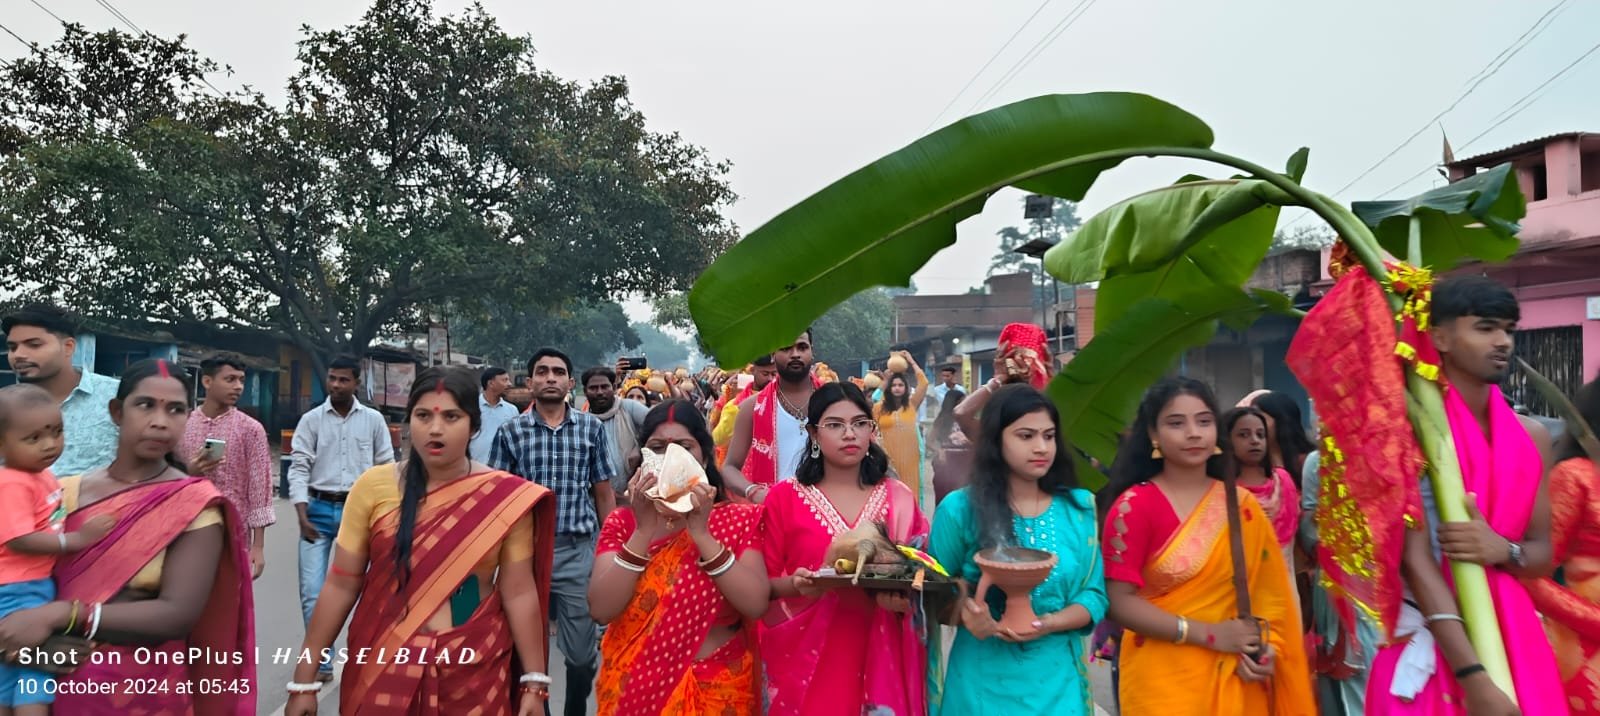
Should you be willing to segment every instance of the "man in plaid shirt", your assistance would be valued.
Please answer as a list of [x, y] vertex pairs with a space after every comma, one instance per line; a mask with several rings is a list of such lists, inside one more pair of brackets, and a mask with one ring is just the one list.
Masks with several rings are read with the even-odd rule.
[[488, 464], [550, 488], [557, 501], [556, 538], [551, 590], [551, 619], [557, 623], [557, 645], [564, 657], [567, 677], [565, 708], [567, 715], [585, 715], [598, 665], [598, 629], [589, 612], [587, 593], [599, 526], [617, 502], [611, 482], [619, 470], [611, 455], [610, 441], [600, 419], [572, 408], [566, 401], [574, 385], [571, 360], [557, 349], [541, 348], [528, 363], [529, 385], [535, 399], [534, 409], [504, 424], [494, 436]]

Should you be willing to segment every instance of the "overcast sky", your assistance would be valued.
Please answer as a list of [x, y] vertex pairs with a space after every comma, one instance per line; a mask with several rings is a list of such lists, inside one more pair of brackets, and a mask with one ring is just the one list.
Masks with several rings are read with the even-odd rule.
[[[1442, 119], [1458, 157], [1475, 154], [1555, 132], [1600, 129], [1600, 51], [1534, 96], [1535, 103], [1498, 126], [1502, 113], [1600, 41], [1600, 0], [1350, 0], [1312, 3], [1299, 0], [1073, 0], [897, 1], [784, 3], [714, 0], [651, 2], [485, 0], [484, 4], [509, 32], [532, 36], [543, 66], [571, 80], [623, 74], [653, 130], [676, 131], [734, 165], [730, 179], [741, 199], [728, 212], [744, 232], [846, 173], [919, 137], [951, 99], [1020, 27], [1021, 33], [938, 123], [1042, 93], [1126, 90], [1153, 94], [1193, 112], [1212, 125], [1218, 148], [1276, 168], [1299, 146], [1313, 148], [1306, 184], [1326, 193], [1341, 189], [1456, 99], [1487, 64], [1554, 7], [1548, 26]], [[159, 35], [185, 33], [198, 51], [234, 68], [235, 76], [211, 80], [220, 87], [252, 84], [277, 99], [291, 71], [301, 24], [323, 29], [355, 22], [368, 5], [352, 0], [287, 0], [223, 3], [206, 0], [109, 0], [135, 23]], [[1020, 193], [1003, 193], [991, 199], [986, 212], [960, 226], [958, 243], [935, 257], [915, 279], [923, 293], [961, 292], [981, 282], [1000, 227], [1020, 222]], [[1337, 199], [1374, 198], [1439, 160], [1441, 131], [1434, 125]], [[1084, 217], [1118, 199], [1199, 168], [1171, 161], [1139, 161], [1106, 175], [1084, 202]], [[29, 0], [5, 0], [1, 23], [41, 44], [60, 36], [57, 22]], [[103, 29], [118, 22], [95, 0], [36, 0], [65, 19]], [[1002, 88], [989, 92], [1029, 50], [1049, 35], [1056, 36]], [[1413, 194], [1441, 181], [1430, 170], [1391, 193]], [[0, 55], [12, 57], [26, 51], [9, 37], [0, 37]], [[455, 12], [466, 3], [440, 0], [440, 12]], [[1068, 15], [1078, 18], [1057, 34]]]

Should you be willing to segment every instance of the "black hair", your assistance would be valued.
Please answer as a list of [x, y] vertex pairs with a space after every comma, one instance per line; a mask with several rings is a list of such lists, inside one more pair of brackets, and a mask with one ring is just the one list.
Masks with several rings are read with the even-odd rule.
[[1431, 318], [1433, 325], [1442, 325], [1457, 318], [1468, 316], [1516, 321], [1520, 321], [1520, 307], [1514, 294], [1502, 284], [1483, 275], [1467, 275], [1441, 279], [1432, 288]]
[[941, 375], [945, 373], [953, 373], [957, 371], [958, 367], [954, 365], [945, 365], [940, 367], [939, 367], [937, 372]]
[[705, 419], [691, 402], [679, 399], [665, 401], [649, 410], [637, 434], [641, 448], [663, 424], [675, 423], [684, 427], [699, 444], [705, 462], [704, 467], [708, 481], [716, 490], [715, 501], [720, 502], [726, 499], [723, 480], [716, 464], [716, 446]]
[[[416, 520], [420, 505], [427, 490], [427, 473], [413, 439], [401, 473], [402, 491], [400, 511], [396, 534], [395, 564], [397, 579], [397, 594], [404, 591], [411, 575], [411, 556]], [[482, 424], [477, 387], [471, 369], [437, 366], [424, 369], [415, 377], [405, 408], [408, 422], [416, 405], [426, 395], [441, 390], [450, 394], [469, 419], [471, 433], [476, 435]]]
[[1066, 494], [1077, 485], [1072, 456], [1061, 433], [1059, 412], [1052, 401], [1029, 385], [1016, 384], [1003, 387], [996, 391], [982, 413], [980, 435], [976, 443], [968, 494], [979, 529], [978, 538], [981, 546], [990, 547], [1016, 544], [1010, 489], [1010, 468], [1004, 457], [1004, 431], [1022, 417], [1045, 410], [1056, 429], [1054, 462], [1039, 482], [1039, 487], [1048, 495]]
[[[1123, 492], [1135, 485], [1148, 480], [1163, 472], [1163, 460], [1154, 456], [1150, 435], [1156, 427], [1163, 409], [1177, 397], [1188, 395], [1198, 398], [1215, 414], [1220, 414], [1214, 393], [1208, 385], [1201, 381], [1185, 377], [1171, 377], [1157, 382], [1147, 390], [1139, 404], [1134, 422], [1123, 437], [1110, 470], [1108, 484], [1098, 493], [1097, 500], [1100, 511], [1105, 512]], [[1206, 474], [1219, 479], [1224, 469], [1219, 455], [1208, 462]]]
[[[181, 367], [164, 359], [151, 358], [139, 361], [128, 366], [121, 375], [114, 399], [120, 406], [144, 380], [154, 377], [168, 377], [178, 380], [182, 386], [185, 398], [185, 405], [192, 411], [193, 406], [194, 387], [186, 371]], [[186, 463], [178, 459], [172, 452], [168, 452], [165, 457], [167, 463], [188, 475], [189, 471]]]
[[1275, 440], [1284, 464], [1278, 466], [1288, 470], [1297, 488], [1301, 487], [1303, 466], [1309, 454], [1317, 448], [1307, 433], [1299, 405], [1294, 399], [1282, 393], [1266, 392], [1252, 400], [1252, 405], [1271, 417], [1275, 425]]
[[767, 353], [757, 357], [757, 358], [752, 361], [752, 365], [756, 367], [769, 367], [773, 366], [775, 362], [771, 353]]
[[501, 375], [509, 374], [506, 369], [497, 367], [490, 367], [485, 369], [481, 372], [479, 377], [480, 385], [480, 390], [487, 389], [488, 384], [494, 379]]
[[[826, 383], [814, 391], [807, 406], [807, 425], [815, 430], [828, 408], [839, 402], [847, 401], [861, 409], [868, 419], [872, 419], [872, 406], [860, 389], [851, 383]], [[889, 474], [888, 456], [872, 436], [867, 436], [867, 453], [861, 462], [859, 479], [862, 486], [875, 486], [884, 480]], [[795, 480], [803, 485], [812, 486], [821, 482], [825, 472], [825, 460], [822, 456], [813, 457], [812, 453], [815, 437], [808, 437], [800, 463], [796, 469]]]
[[347, 370], [351, 372], [353, 378], [359, 379], [361, 374], [360, 362], [352, 356], [346, 355], [341, 355], [334, 358], [329, 364], [328, 369], [330, 372], [334, 370]]
[[589, 368], [583, 372], [580, 382], [581, 386], [586, 388], [591, 379], [598, 376], [605, 376], [615, 387], [618, 382], [618, 377], [616, 373], [612, 368], [603, 366], [598, 366]]
[[541, 358], [552, 357], [559, 358], [564, 364], [569, 377], [573, 371], [573, 364], [570, 358], [563, 352], [554, 348], [548, 347], [544, 347], [537, 350], [527, 363], [528, 373], [531, 377], [534, 374], [536, 365]]
[[15, 326], [31, 326], [43, 329], [63, 339], [74, 338], [80, 329], [78, 321], [66, 310], [53, 304], [45, 303], [28, 303], [0, 320], [0, 332], [8, 335]]
[[57, 405], [54, 397], [45, 389], [37, 385], [29, 383], [18, 383], [0, 388], [0, 435], [9, 427], [9, 422], [12, 412], [47, 405]]
[[[1238, 421], [1246, 417], [1254, 417], [1260, 420], [1264, 431], [1268, 424], [1268, 415], [1260, 409], [1252, 406], [1244, 406], [1231, 409], [1223, 417], [1219, 424], [1218, 445], [1223, 449], [1225, 461], [1229, 466], [1228, 472], [1236, 476], [1242, 471], [1243, 465], [1232, 449], [1232, 435]], [[1270, 448], [1263, 459], [1262, 469], [1270, 475], [1272, 468], [1279, 467], [1272, 462]]]
[[947, 440], [954, 426], [955, 414], [955, 409], [966, 397], [965, 392], [958, 390], [949, 390], [946, 394], [938, 414], [933, 425], [933, 434], [937, 440], [942, 441]]
[[[891, 373], [884, 379], [882, 387], [883, 397], [881, 402], [882, 412], [886, 414], [896, 412], [908, 406], [913, 392], [912, 385], [904, 372]], [[893, 383], [897, 378], [905, 385], [905, 392], [900, 396], [895, 396], [891, 389]]]
[[[1573, 403], [1579, 416], [1591, 430], [1600, 430], [1600, 378], [1581, 387], [1574, 397]], [[1578, 430], [1569, 421], [1560, 445], [1556, 462], [1564, 461], [1569, 459], [1588, 456], [1577, 439]]]
[[235, 353], [227, 352], [216, 352], [203, 359], [200, 364], [201, 374], [206, 377], [213, 377], [224, 366], [233, 368], [242, 372], [246, 372], [247, 368], [242, 357]]

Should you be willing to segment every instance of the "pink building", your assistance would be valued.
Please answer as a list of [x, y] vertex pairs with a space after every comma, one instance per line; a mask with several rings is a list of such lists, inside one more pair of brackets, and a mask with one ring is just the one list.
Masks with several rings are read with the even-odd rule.
[[[1521, 248], [1511, 260], [1490, 266], [1472, 265], [1461, 270], [1483, 272], [1513, 288], [1522, 304], [1517, 353], [1569, 393], [1584, 382], [1600, 377], [1600, 134], [1576, 132], [1549, 136], [1488, 153], [1455, 161], [1447, 165], [1451, 181], [1461, 180], [1478, 172], [1510, 161], [1516, 170], [1522, 192], [1528, 200], [1528, 214], [1522, 223]], [[1512, 392], [1536, 412], [1553, 414], [1514, 377]]]

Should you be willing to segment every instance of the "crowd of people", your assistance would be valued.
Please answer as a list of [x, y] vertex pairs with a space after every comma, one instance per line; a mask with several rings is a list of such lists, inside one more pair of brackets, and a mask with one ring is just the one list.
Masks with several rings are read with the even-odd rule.
[[[1557, 441], [1542, 424], [1514, 413], [1501, 392], [1520, 309], [1509, 289], [1471, 276], [1434, 287], [1430, 334], [1440, 353], [1448, 415], [1468, 493], [1468, 521], [1444, 522], [1426, 481], [1407, 509], [1402, 617], [1389, 634], [1370, 614], [1339, 614], [1340, 597], [1317, 574], [1317, 510], [1325, 464], [1341, 459], [1310, 439], [1299, 404], [1285, 394], [1254, 392], [1227, 409], [1203, 381], [1171, 376], [1149, 386], [1110, 466], [1075, 453], [1055, 403], [1041, 391], [1056, 368], [1037, 326], [1007, 326], [991, 380], [968, 392], [949, 364], [929, 376], [910, 353], [892, 354], [887, 371], [844, 381], [814, 361], [810, 331], [740, 370], [640, 372], [627, 363], [581, 371], [557, 348], [540, 348], [527, 363], [528, 409], [512, 405], [507, 370], [422, 369], [405, 400], [406, 448], [397, 457], [383, 415], [356, 399], [360, 363], [335, 359], [326, 371], [326, 401], [299, 418], [287, 478], [298, 524], [304, 658], [288, 684], [255, 684], [252, 580], [267, 570], [262, 544], [273, 518], [269, 450], [261, 425], [237, 409], [246, 366], [226, 353], [201, 363], [202, 403], [183, 368], [160, 358], [133, 363], [115, 380], [73, 367], [76, 327], [59, 308], [33, 306], [4, 319], [8, 357], [22, 384], [0, 389], [0, 714], [173, 714], [254, 713], [258, 689], [287, 690], [286, 715], [312, 714], [339, 666], [340, 711], [355, 714], [544, 714], [553, 688], [563, 689], [566, 714], [681, 714], [1058, 714], [1093, 715], [1089, 662], [1111, 660], [1122, 714], [1547, 714], [1600, 712], [1600, 475], [1570, 429]], [[1516, 685], [1505, 693], [1489, 677], [1465, 629], [1447, 564], [1484, 565]], [[881, 540], [891, 560], [910, 559], [957, 582], [960, 595], [944, 606], [917, 588], [859, 587], [837, 577], [840, 544]], [[1049, 555], [1051, 566], [1030, 593], [1032, 619], [1015, 622], [1001, 587], [979, 592], [986, 564], [1010, 550]], [[663, 506], [646, 454], [682, 451], [706, 472], [682, 512]], [[1600, 387], [1590, 382], [1574, 398], [1587, 424], [1600, 426]], [[551, 635], [566, 667], [561, 685], [549, 676]], [[1102, 470], [1107, 486], [1092, 494], [1087, 470]], [[91, 688], [132, 680], [141, 692]]]

